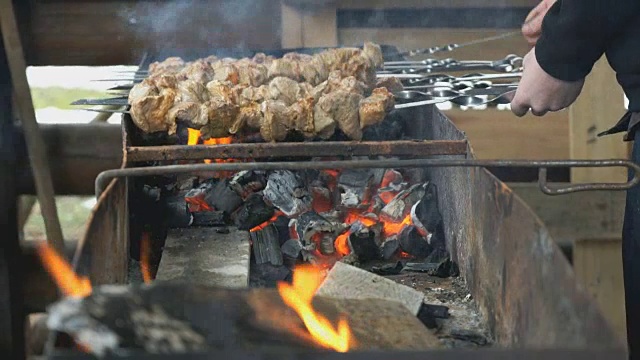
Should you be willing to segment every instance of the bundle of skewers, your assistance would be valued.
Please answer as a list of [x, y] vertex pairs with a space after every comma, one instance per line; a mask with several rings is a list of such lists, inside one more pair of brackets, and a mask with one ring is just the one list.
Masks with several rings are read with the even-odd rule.
[[[260, 53], [250, 58], [234, 59], [211, 56], [190, 62], [174, 57], [150, 64], [146, 72], [138, 72], [126, 96], [109, 100], [109, 105], [127, 105], [134, 124], [145, 133], [165, 132], [171, 135], [176, 132], [179, 123], [200, 131], [202, 140], [227, 137], [244, 132], [259, 132], [265, 141], [283, 141], [292, 130], [301, 134], [307, 139], [328, 139], [339, 129], [352, 140], [361, 140], [363, 128], [381, 123], [392, 109], [455, 100], [465, 104], [499, 102], [507, 90], [514, 89], [517, 83], [494, 87], [486, 80], [518, 77], [520, 73], [516, 72], [520, 58], [513, 56], [494, 62], [459, 62], [452, 59], [412, 62], [385, 62], [380, 45], [368, 42], [361, 48], [338, 48], [326, 50], [314, 55], [287, 53], [280, 59]], [[440, 70], [483, 69], [493, 70], [502, 74], [475, 74], [459, 77], [434, 73]], [[74, 104], [92, 105], [91, 101], [83, 100]]]

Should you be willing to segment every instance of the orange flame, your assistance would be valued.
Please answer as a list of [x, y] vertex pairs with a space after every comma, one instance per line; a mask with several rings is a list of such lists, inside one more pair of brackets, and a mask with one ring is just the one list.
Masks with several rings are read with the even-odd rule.
[[339, 235], [336, 239], [334, 243], [336, 250], [340, 256], [346, 256], [350, 254], [351, 250], [348, 243], [348, 239], [351, 231], [347, 231], [342, 234]]
[[397, 223], [391, 222], [383, 221], [383, 235], [386, 236], [391, 236], [391, 235], [399, 233], [405, 226], [413, 224], [412, 223], [411, 216], [409, 213], [402, 221]]
[[[231, 144], [233, 139], [230, 135], [229, 137], [219, 138], [211, 138], [207, 140], [203, 140], [203, 145], [220, 145]], [[199, 144], [201, 132], [198, 130], [188, 128], [188, 136], [187, 145], [195, 145]], [[205, 159], [204, 162], [208, 164], [214, 162], [219, 163], [223, 163], [234, 162], [234, 159], [217, 159], [213, 160], [209, 159]], [[226, 172], [222, 172], [221, 177], [229, 177], [233, 173], [224, 171]]]
[[37, 251], [46, 270], [52, 276], [58, 287], [65, 296], [85, 297], [91, 294], [92, 288], [90, 281], [87, 277], [78, 276], [74, 271], [69, 263], [52, 248], [46, 242], [38, 244]]
[[341, 318], [338, 322], [337, 328], [334, 328], [330, 321], [325, 317], [314, 310], [312, 304], [313, 297], [323, 278], [323, 275], [320, 269], [309, 265], [304, 265], [294, 268], [292, 285], [285, 282], [279, 282], [277, 286], [279, 293], [286, 305], [292, 308], [299, 315], [309, 332], [317, 343], [327, 348], [333, 349], [338, 352], [347, 352], [354, 343], [353, 335], [349, 326], [345, 318]]
[[255, 232], [263, 229], [269, 225], [271, 223], [277, 220], [277, 218], [284, 214], [280, 211], [276, 211], [272, 217], [268, 220], [256, 226], [249, 230], [249, 232]]
[[200, 137], [200, 132], [201, 131], [190, 128], [187, 128], [188, 132], [188, 138], [187, 145], [197, 145]]
[[144, 283], [148, 284], [152, 282], [153, 279], [151, 274], [150, 265], [151, 243], [148, 233], [143, 233], [141, 241], [140, 256], [140, 267]]

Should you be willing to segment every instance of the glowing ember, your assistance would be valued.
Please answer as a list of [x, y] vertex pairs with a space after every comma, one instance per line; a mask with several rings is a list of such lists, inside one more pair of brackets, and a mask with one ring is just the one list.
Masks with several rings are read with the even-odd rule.
[[151, 242], [148, 233], [143, 233], [141, 240], [140, 255], [140, 265], [143, 281], [147, 284], [151, 283], [153, 279], [152, 278], [150, 267]]
[[[203, 141], [205, 145], [220, 145], [231, 144], [232, 140], [232, 137], [226, 137], [224, 138], [213, 138], [206, 140]], [[217, 163], [222, 163], [233, 162], [233, 159], [215, 159], [216, 164]], [[213, 161], [209, 159], [205, 159], [204, 162], [206, 163], [210, 163]]]
[[256, 226], [249, 230], [249, 232], [255, 232], [263, 229], [271, 223], [277, 220], [277, 218], [284, 214], [280, 211], [276, 211], [274, 215], [268, 220]]
[[200, 131], [195, 129], [187, 128], [188, 132], [188, 138], [187, 145], [197, 145], [200, 137]]
[[81, 277], [76, 274], [69, 263], [52, 248], [47, 244], [43, 242], [38, 245], [37, 250], [43, 264], [48, 273], [52, 276], [58, 287], [62, 292], [66, 296], [81, 297], [85, 297], [91, 294], [92, 288], [90, 281], [87, 277]]
[[351, 251], [348, 243], [348, 239], [350, 234], [350, 232], [348, 231], [344, 233], [339, 235], [336, 239], [334, 243], [335, 248], [339, 255], [344, 256], [348, 255]]
[[405, 226], [410, 225], [412, 224], [411, 217], [409, 213], [402, 221], [398, 223], [390, 222], [384, 222], [383, 220], [383, 235], [386, 236], [390, 236], [399, 233]]
[[323, 346], [334, 350], [338, 352], [347, 352], [353, 344], [354, 340], [349, 326], [345, 318], [339, 320], [337, 328], [334, 328], [330, 321], [325, 317], [318, 313], [313, 309], [312, 302], [313, 296], [323, 280], [323, 275], [320, 269], [307, 265], [299, 266], [294, 269], [292, 285], [285, 282], [278, 282], [278, 290], [285, 304], [292, 308], [300, 317], [304, 323], [307, 329], [317, 343]]

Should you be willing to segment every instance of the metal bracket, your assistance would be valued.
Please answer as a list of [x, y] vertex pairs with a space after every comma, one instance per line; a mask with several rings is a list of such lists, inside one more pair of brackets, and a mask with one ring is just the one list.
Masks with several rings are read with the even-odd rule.
[[[548, 195], [558, 195], [584, 191], [613, 190], [621, 191], [630, 189], [640, 183], [640, 166], [628, 160], [615, 159], [609, 160], [544, 160], [538, 161], [516, 160], [487, 160], [465, 159], [422, 159], [396, 160], [384, 159], [378, 160], [313, 161], [287, 162], [263, 162], [191, 164], [139, 167], [108, 170], [99, 174], [95, 181], [95, 189], [96, 199], [100, 196], [110, 181], [116, 178], [165, 175], [207, 171], [275, 170], [284, 169], [292, 170], [315, 169], [372, 168], [413, 168], [436, 167], [530, 167], [539, 168], [538, 183], [542, 192]], [[550, 188], [547, 183], [547, 169], [558, 167], [625, 167], [633, 171], [633, 177], [625, 183], [599, 183], [577, 184]]]

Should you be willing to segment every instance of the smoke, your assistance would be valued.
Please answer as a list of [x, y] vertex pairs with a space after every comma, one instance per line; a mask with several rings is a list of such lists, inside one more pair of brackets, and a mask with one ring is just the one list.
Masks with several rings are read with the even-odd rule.
[[[274, 14], [264, 14], [264, 9], [274, 7], [265, 5], [266, 1], [252, 0], [226, 0], [213, 2], [200, 0], [175, 0], [168, 2], [143, 1], [124, 6], [119, 15], [124, 23], [128, 24], [128, 30], [135, 35], [139, 43], [147, 49], [157, 51], [165, 50], [170, 51], [191, 48], [209, 49], [222, 47], [246, 50], [248, 45], [247, 38], [251, 36], [251, 31], [246, 35], [237, 29], [254, 27], [257, 19], [260, 24], [259, 16], [273, 18]], [[265, 20], [261, 20], [261, 26], [265, 27]]]

